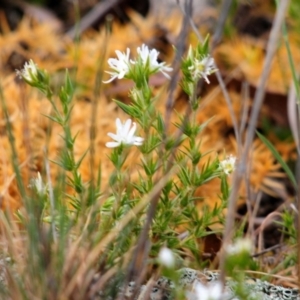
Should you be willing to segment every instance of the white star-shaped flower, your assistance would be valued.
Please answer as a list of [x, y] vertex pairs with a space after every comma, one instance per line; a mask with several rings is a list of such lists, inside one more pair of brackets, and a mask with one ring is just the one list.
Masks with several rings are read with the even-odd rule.
[[127, 48], [126, 53], [124, 53], [118, 50], [115, 51], [117, 55], [118, 58], [112, 58], [108, 59], [108, 63], [113, 71], [106, 71], [109, 75], [110, 73], [111, 77], [108, 81], [103, 81], [104, 83], [108, 83], [112, 81], [117, 78], [120, 79], [124, 78], [130, 71], [130, 60], [129, 58], [130, 54], [130, 50], [131, 49]]
[[236, 157], [232, 155], [230, 155], [225, 159], [220, 162], [220, 167], [223, 172], [227, 175], [231, 174], [234, 171], [236, 162]]
[[28, 63], [27, 61], [24, 65], [23, 69], [20, 70], [16, 70], [17, 75], [21, 78], [25, 79], [26, 81], [30, 83], [34, 82], [37, 78], [38, 70], [37, 71], [37, 66], [33, 61], [31, 58]]
[[220, 281], [213, 282], [206, 285], [203, 284], [198, 281], [193, 286], [193, 294], [196, 296], [195, 299], [200, 300], [221, 300], [223, 296], [222, 285]]
[[158, 257], [158, 261], [159, 259], [160, 264], [168, 268], [173, 268], [175, 265], [175, 260], [174, 253], [170, 249], [166, 247], [162, 247], [159, 252]]
[[209, 84], [210, 82], [207, 76], [210, 75], [216, 71], [218, 70], [214, 67], [214, 59], [208, 55], [208, 56], [203, 57], [201, 60], [195, 59], [194, 58], [193, 65], [189, 67], [189, 69], [191, 72], [194, 79], [204, 78], [205, 81]]
[[38, 194], [43, 195], [47, 194], [48, 186], [44, 184], [40, 173], [38, 171], [36, 178], [32, 178], [30, 181], [30, 183], [29, 187], [31, 188], [35, 188]]
[[[147, 47], [144, 43], [142, 46], [137, 48], [137, 52], [140, 57], [142, 61], [144, 66], [149, 68], [150, 75], [151, 74], [158, 72], [160, 72], [166, 77], [170, 79], [170, 76], [166, 73], [164, 72], [170, 72], [174, 69], [165, 65], [165, 62], [158, 63], [158, 58], [159, 52], [155, 49], [149, 50], [148, 45]], [[132, 62], [135, 63], [137, 62]]]
[[[116, 134], [112, 133], [108, 133], [107, 135], [111, 137], [114, 141], [112, 142], [107, 142], [105, 147], [112, 148], [118, 147], [122, 144], [127, 145], [133, 145], [140, 146], [143, 144], [144, 138], [135, 136], [136, 127], [136, 123], [131, 120], [132, 119], [127, 119], [124, 125], [118, 117], [116, 120], [116, 126], [117, 130]], [[131, 126], [132, 123], [132, 128]]]
[[239, 254], [244, 252], [249, 253], [251, 253], [253, 249], [253, 245], [252, 241], [248, 238], [239, 238], [241, 239], [237, 239], [233, 244], [227, 245], [226, 250], [227, 253], [231, 255], [234, 255]]

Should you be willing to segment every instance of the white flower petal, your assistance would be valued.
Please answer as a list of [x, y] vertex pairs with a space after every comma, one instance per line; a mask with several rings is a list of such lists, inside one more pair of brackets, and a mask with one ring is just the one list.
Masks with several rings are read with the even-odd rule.
[[134, 137], [134, 140], [139, 143], [142, 143], [144, 140], [144, 138], [140, 137]]
[[166, 247], [162, 247], [159, 252], [158, 257], [158, 259], [161, 265], [162, 265], [169, 268], [173, 268], [175, 265], [175, 258], [173, 253], [170, 249]]
[[227, 175], [231, 174], [234, 171], [236, 162], [236, 156], [235, 158], [232, 154], [225, 159], [220, 162], [220, 169]]
[[119, 137], [117, 134], [109, 133], [106, 134], [114, 140], [118, 141]]
[[170, 79], [171, 78], [169, 74], [165, 73], [162, 69], [161, 72], [167, 79]]
[[194, 294], [195, 294], [197, 300], [221, 300], [223, 295], [222, 286], [221, 282], [219, 281], [209, 283], [208, 282], [206, 286], [198, 281], [196, 281], [193, 285]]
[[133, 138], [136, 130], [136, 124], [134, 121], [132, 124], [132, 128], [129, 130], [128, 134], [128, 138], [131, 139]]
[[117, 78], [116, 74], [115, 76], [113, 76], [108, 80], [102, 82], [104, 83], [108, 83], [112, 82], [115, 78]]
[[118, 117], [116, 120], [116, 122], [117, 134], [120, 134], [122, 130], [123, 126], [121, 121]]
[[37, 66], [33, 61], [31, 58], [27, 63], [26, 61], [22, 70], [16, 70], [17, 75], [22, 78], [26, 80], [28, 82], [33, 82], [37, 80], [36, 75], [37, 77], [38, 71]]
[[133, 144], [133, 145], [140, 146], [143, 144], [144, 139], [143, 138], [135, 137]]
[[209, 84], [210, 84], [210, 82], [208, 78], [204, 73], [202, 76], [205, 81]]
[[110, 58], [108, 59], [108, 63], [111, 69], [113, 69], [113, 72], [111, 72], [105, 71], [108, 73], [112, 76], [109, 80], [105, 81], [102, 82], [107, 83], [108, 83], [112, 81], [117, 78], [120, 79], [124, 78], [130, 71], [130, 62], [131, 64], [129, 57], [130, 53], [130, 49], [128, 48], [127, 47], [126, 54], [118, 50], [115, 51], [118, 58]]
[[245, 252], [251, 253], [253, 249], [253, 244], [250, 238], [239, 238], [232, 244], [227, 245], [226, 248], [226, 252], [231, 255], [234, 255]]
[[195, 58], [194, 57], [189, 49], [188, 58], [192, 61], [192, 65], [187, 68], [191, 71], [191, 73], [192, 77], [196, 80], [200, 78], [202, 78], [209, 84], [210, 82], [207, 76], [217, 71], [217, 70], [214, 65], [214, 59], [210, 56], [209, 55], [201, 58], [200, 60]]
[[108, 142], [104, 145], [106, 145], [106, 147], [111, 148], [119, 147], [121, 143], [119, 142]]
[[[122, 145], [120, 144], [141, 146], [143, 144], [144, 138], [140, 137], [134, 136], [136, 129], [136, 124], [134, 121], [133, 123], [131, 119], [127, 119], [123, 124], [119, 118], [117, 118], [116, 121], [116, 126], [117, 130], [116, 134], [112, 133], [107, 133], [107, 135], [111, 137], [115, 142], [110, 142], [106, 143], [106, 146], [110, 148], [119, 146]], [[131, 125], [132, 123], [132, 127], [131, 129]]]
[[122, 131], [122, 135], [127, 137], [129, 136], [129, 132], [131, 125], [132, 121], [131, 119], [127, 119], [123, 126]]
[[173, 70], [173, 68], [165, 66], [165, 62], [160, 63], [157, 61], [158, 59], [159, 52], [155, 49], [149, 50], [148, 45], [147, 47], [144, 43], [142, 46], [137, 48], [137, 52], [142, 62], [144, 67], [149, 69], [150, 74], [153, 74], [158, 72], [162, 72], [165, 77], [170, 78], [170, 76], [164, 72], [169, 72]]

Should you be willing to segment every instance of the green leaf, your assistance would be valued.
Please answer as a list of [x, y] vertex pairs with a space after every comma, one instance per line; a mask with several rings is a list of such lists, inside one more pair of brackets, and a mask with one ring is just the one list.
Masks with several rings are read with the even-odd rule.
[[159, 112], [157, 115], [157, 124], [156, 129], [158, 133], [162, 135], [163, 134], [165, 130], [165, 126], [163, 118], [161, 114]]
[[294, 175], [289, 167], [286, 163], [282, 158], [278, 151], [276, 149], [274, 145], [266, 138], [261, 134], [258, 132], [256, 132], [258, 136], [261, 140], [268, 148], [272, 153], [274, 156], [278, 161], [282, 167], [293, 184], [295, 189], [297, 190], [297, 183]]
[[120, 101], [114, 99], [113, 101], [126, 113], [130, 116], [134, 118], [140, 118], [142, 114], [137, 108], [131, 105], [128, 105]]

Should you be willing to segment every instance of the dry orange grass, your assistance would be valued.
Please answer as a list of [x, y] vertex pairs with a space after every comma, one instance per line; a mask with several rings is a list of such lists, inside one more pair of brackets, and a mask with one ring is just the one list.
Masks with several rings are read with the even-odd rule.
[[[91, 115], [94, 108], [93, 101], [98, 101], [96, 126], [95, 155], [95, 163], [91, 171], [89, 153], [84, 159], [80, 170], [84, 181], [88, 183], [92, 171], [96, 172], [101, 162], [103, 188], [107, 187], [109, 175], [113, 171], [113, 167], [107, 157], [111, 150], [106, 148], [105, 144], [109, 139], [106, 134], [115, 131], [115, 117], [128, 118], [110, 99], [117, 97], [121, 100], [127, 101], [128, 88], [131, 84], [126, 81], [117, 82], [104, 86], [100, 96], [95, 100], [93, 94], [94, 84], [104, 36], [104, 32], [87, 32], [81, 39], [79, 44], [74, 43], [56, 32], [46, 24], [40, 24], [24, 19], [17, 30], [0, 36], [0, 77], [14, 133], [19, 162], [25, 182], [29, 183], [30, 177], [34, 177], [37, 171], [43, 171], [45, 155], [44, 150], [47, 143], [47, 135], [51, 132], [49, 143], [49, 159], [56, 160], [63, 143], [61, 129], [44, 116], [51, 114], [51, 107], [44, 96], [16, 79], [14, 72], [17, 62], [21, 61], [21, 67], [24, 61], [32, 59], [42, 68], [46, 69], [55, 79], [55, 86], [62, 82], [62, 71], [67, 68], [71, 71], [78, 66], [76, 80], [78, 84], [71, 122], [73, 133], [79, 132], [74, 151], [78, 160], [89, 147], [90, 139]], [[132, 12], [132, 22], [126, 25], [114, 23], [107, 47], [107, 57], [114, 57], [116, 48], [122, 51], [127, 47], [134, 49], [144, 43], [159, 47], [163, 59], [170, 63], [173, 54], [171, 45], [165, 44], [156, 36], [162, 27], [170, 38], [176, 36], [180, 28], [180, 18], [168, 18], [169, 23], [155, 20], [154, 15], [144, 20]], [[209, 158], [218, 156], [223, 160], [224, 153], [236, 155], [237, 148], [232, 128], [231, 116], [221, 93], [213, 93], [213, 89], [200, 101], [204, 103], [196, 119], [200, 124], [212, 118], [202, 135], [201, 152], [211, 151], [200, 163], [204, 164]], [[256, 192], [261, 190], [271, 193], [275, 187], [285, 188], [276, 180], [284, 176], [271, 154], [257, 139], [252, 146], [252, 157], [249, 163], [249, 170], [251, 187]], [[10, 148], [6, 132], [3, 114], [1, 112], [0, 159], [0, 173], [1, 207], [16, 210], [22, 203], [17, 189], [11, 162]], [[236, 61], [230, 61], [230, 65], [236, 65], [242, 60], [243, 71], [250, 81], [259, 76], [261, 70], [257, 69], [254, 74], [250, 66], [263, 56], [260, 50], [249, 50], [240, 41], [238, 50], [227, 44], [220, 47], [220, 53], [231, 53], [235, 50], [243, 56], [234, 55]], [[206, 198], [205, 203], [213, 207], [219, 200], [219, 180], [217, 179], [199, 188], [198, 195]], [[166, 96], [164, 81], [158, 77], [153, 81], [156, 86], [155, 92], [159, 95], [158, 107], [163, 113]], [[241, 113], [241, 96], [234, 92], [229, 92], [233, 102], [234, 112], [239, 120]], [[277, 141], [279, 148], [288, 158], [291, 154], [294, 147]], [[183, 111], [187, 103], [184, 99], [178, 99], [177, 110]], [[128, 166], [137, 163], [135, 149], [132, 150]], [[59, 168], [51, 163], [51, 172], [54, 182]], [[254, 59], [244, 62], [243, 57], [246, 48], [246, 56]], [[241, 198], [245, 199], [246, 195], [245, 188], [241, 189]], [[172, 121], [177, 120], [174, 115]]]

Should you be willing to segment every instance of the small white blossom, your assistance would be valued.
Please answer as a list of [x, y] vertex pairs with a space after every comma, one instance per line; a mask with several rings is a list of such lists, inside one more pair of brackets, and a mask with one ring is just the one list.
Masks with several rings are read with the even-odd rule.
[[38, 171], [36, 179], [35, 177], [30, 180], [30, 184], [29, 187], [31, 188], [35, 188], [38, 194], [42, 195], [46, 194], [48, 188], [47, 185], [44, 184], [41, 176], [39, 172]]
[[173, 253], [170, 249], [166, 247], [162, 247], [159, 252], [158, 256], [158, 260], [160, 263], [162, 265], [168, 268], [173, 268], [175, 265], [175, 258]]
[[241, 239], [237, 239], [233, 244], [227, 246], [226, 248], [226, 252], [231, 255], [234, 255], [239, 254], [244, 252], [251, 253], [253, 249], [253, 245], [251, 240], [248, 238], [239, 238]]
[[28, 63], [27, 61], [24, 65], [23, 69], [19, 70], [16, 70], [17, 75], [21, 78], [22, 78], [31, 83], [35, 81], [38, 73], [37, 66], [33, 61], [31, 58]]
[[130, 58], [129, 60], [130, 53], [130, 49], [128, 48], [127, 47], [126, 54], [118, 50], [115, 51], [117, 55], [118, 58], [112, 58], [108, 59], [108, 63], [113, 71], [106, 71], [109, 75], [110, 73], [111, 77], [108, 81], [103, 81], [104, 83], [108, 83], [112, 81], [117, 78], [120, 79], [124, 78], [130, 71]]
[[[106, 143], [106, 147], [111, 148], [118, 147], [122, 144], [127, 145], [134, 145], [139, 146], [143, 144], [144, 138], [135, 136], [136, 127], [136, 123], [131, 120], [132, 119], [127, 119], [124, 125], [118, 117], [116, 120], [116, 126], [117, 130], [116, 134], [112, 133], [108, 133], [107, 135], [111, 137], [114, 141], [112, 142], [108, 142]], [[132, 123], [132, 128], [131, 126]]]
[[225, 159], [220, 162], [220, 167], [223, 172], [227, 175], [231, 174], [234, 170], [235, 169], [236, 157], [231, 155]]
[[208, 55], [199, 60], [195, 58], [193, 60], [193, 65], [188, 68], [191, 72], [194, 79], [204, 78], [205, 81], [209, 84], [210, 82], [207, 76], [210, 75], [216, 71], [218, 71], [217, 70], [214, 65], [214, 59]]
[[[170, 76], [166, 73], [164, 72], [170, 72], [174, 69], [165, 65], [165, 62], [158, 63], [158, 58], [159, 52], [155, 49], [149, 50], [148, 45], [147, 47], [144, 43], [142, 46], [137, 48], [138, 55], [139, 55], [142, 61], [144, 66], [149, 68], [150, 74], [157, 73], [155, 72], [160, 72], [166, 77], [170, 80]], [[137, 62], [131, 62], [135, 64]]]
[[219, 300], [223, 299], [224, 294], [223, 293], [222, 285], [220, 281], [211, 282], [206, 285], [203, 284], [198, 281], [196, 281], [193, 286], [193, 292], [194, 298], [192, 299], [199, 300]]

